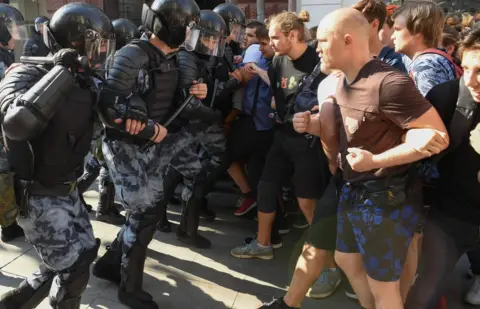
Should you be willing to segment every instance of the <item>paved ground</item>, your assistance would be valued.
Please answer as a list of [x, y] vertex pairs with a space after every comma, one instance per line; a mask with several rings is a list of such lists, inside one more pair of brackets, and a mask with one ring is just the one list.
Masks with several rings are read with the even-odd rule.
[[[152, 294], [162, 309], [209, 309], [226, 308], [249, 309], [257, 308], [262, 302], [271, 300], [273, 296], [281, 296], [289, 282], [290, 267], [295, 263], [301, 244], [301, 232], [294, 230], [284, 238], [284, 248], [276, 250], [276, 258], [270, 261], [256, 260], [239, 260], [230, 256], [229, 250], [234, 246], [242, 243], [244, 237], [252, 234], [255, 230], [255, 221], [236, 218], [232, 215], [237, 196], [233, 194], [215, 193], [210, 196], [210, 202], [218, 214], [218, 219], [208, 224], [202, 223], [201, 231], [215, 244], [210, 250], [194, 250], [184, 247], [175, 239], [175, 233], [167, 234], [158, 233], [149, 248], [144, 288]], [[30, 274], [37, 267], [39, 259], [33, 248], [23, 241], [19, 240], [7, 245], [0, 242], [0, 294], [18, 285], [22, 278]], [[82, 308], [103, 309], [121, 309], [126, 308], [117, 302], [116, 289], [113, 285], [92, 276], [87, 290], [82, 300]], [[341, 289], [331, 298], [320, 301], [307, 299], [302, 308], [345, 309], [360, 308], [355, 302], [348, 300]], [[92, 214], [92, 222], [96, 236], [102, 239], [101, 255], [105, 252], [105, 246], [112, 242], [119, 228], [95, 221]], [[171, 207], [169, 217], [174, 224], [179, 222], [179, 207]], [[96, 205], [98, 193], [90, 190], [86, 195], [87, 199], [92, 205]], [[459, 272], [465, 273], [466, 261], [460, 264]], [[38, 308], [43, 309], [50, 308], [45, 300]], [[467, 288], [468, 283], [464, 281], [463, 288]]]

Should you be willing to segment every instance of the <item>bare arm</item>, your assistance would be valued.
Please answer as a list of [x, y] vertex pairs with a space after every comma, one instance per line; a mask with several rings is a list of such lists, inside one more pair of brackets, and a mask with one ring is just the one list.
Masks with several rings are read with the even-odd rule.
[[258, 76], [269, 86], [270, 86], [270, 79], [269, 79], [267, 70], [264, 70], [260, 68], [258, 68], [257, 71]]
[[340, 124], [337, 120], [336, 111], [337, 107], [332, 99], [324, 102], [320, 105], [319, 119], [320, 125], [320, 136], [323, 149], [326, 155], [329, 162], [329, 166], [330, 170], [333, 174], [338, 166], [338, 156], [340, 148]]
[[442, 121], [435, 108], [432, 107], [420, 117], [413, 121], [408, 126], [410, 129], [405, 136], [405, 141], [398, 146], [377, 155], [372, 156], [377, 168], [383, 168], [411, 163], [431, 156], [439, 153], [447, 148], [449, 144], [449, 139], [447, 131]]

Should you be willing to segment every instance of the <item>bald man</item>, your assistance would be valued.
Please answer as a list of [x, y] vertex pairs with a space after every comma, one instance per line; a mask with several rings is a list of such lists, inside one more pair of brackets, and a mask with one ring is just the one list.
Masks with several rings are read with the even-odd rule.
[[[435, 110], [418, 91], [410, 78], [387, 64], [370, 56], [369, 45], [369, 24], [365, 17], [357, 10], [349, 8], [338, 10], [326, 16], [319, 25], [317, 36], [322, 65], [326, 70], [338, 70], [342, 72], [335, 95], [339, 110], [339, 116], [343, 126], [340, 131], [340, 164], [346, 184], [341, 188], [338, 212], [336, 262], [345, 272], [363, 307], [370, 309], [403, 309], [403, 302], [400, 293], [399, 282], [409, 245], [419, 219], [409, 199], [408, 172], [411, 163], [441, 152], [448, 146], [448, 137], [444, 124]], [[422, 129], [409, 132], [414, 128]]]

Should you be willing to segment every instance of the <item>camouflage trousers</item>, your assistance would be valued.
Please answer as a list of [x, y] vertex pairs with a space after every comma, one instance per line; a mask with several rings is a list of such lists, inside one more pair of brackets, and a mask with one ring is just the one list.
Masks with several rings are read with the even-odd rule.
[[102, 150], [115, 187], [116, 192], [127, 213], [126, 221], [117, 236], [117, 240], [122, 244], [123, 252], [122, 262], [126, 268], [128, 262], [128, 253], [132, 246], [139, 240], [138, 236], [141, 231], [146, 227], [157, 223], [152, 221], [152, 217], [159, 212], [158, 203], [163, 200], [163, 172], [166, 168], [171, 158], [177, 139], [177, 134], [169, 133], [162, 142], [151, 147], [144, 152], [140, 151], [139, 146], [120, 140], [111, 140], [104, 138]]
[[29, 210], [28, 217], [18, 217], [17, 222], [23, 229], [27, 239], [34, 247], [40, 256], [43, 262], [38, 270], [27, 279], [28, 284], [35, 289], [55, 275], [50, 292], [50, 296], [59, 300], [65, 295], [71, 268], [77, 261], [84, 251], [92, 249], [96, 244], [88, 213], [79, 200], [78, 191], [74, 190], [69, 196], [47, 197], [33, 196], [29, 197]]
[[[183, 176], [183, 186], [181, 190], [181, 199], [186, 202], [190, 200], [196, 187], [200, 182], [204, 182], [206, 177], [217, 169], [221, 164], [225, 155], [226, 141], [224, 134], [224, 130], [217, 124], [213, 124], [197, 121], [193, 121], [191, 124], [183, 128], [181, 132], [183, 138], [183, 142], [177, 146], [178, 152], [173, 156], [168, 168], [173, 168]], [[204, 152], [204, 159], [199, 155]], [[205, 177], [198, 177], [203, 173]]]

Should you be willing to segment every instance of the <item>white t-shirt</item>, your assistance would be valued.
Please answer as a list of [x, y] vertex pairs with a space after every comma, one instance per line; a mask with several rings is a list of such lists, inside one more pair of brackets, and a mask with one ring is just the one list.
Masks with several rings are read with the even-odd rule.
[[247, 63], [258, 63], [260, 60], [262, 56], [262, 52], [259, 50], [260, 46], [259, 44], [253, 44], [249, 46], [245, 52], [245, 54], [242, 63], [246, 64]]
[[319, 104], [319, 111], [321, 111], [321, 106], [324, 101], [330, 96], [335, 96], [336, 91], [339, 79], [341, 75], [334, 73], [335, 74], [331, 74], [321, 81], [320, 85], [319, 83], [318, 89], [317, 96]]

